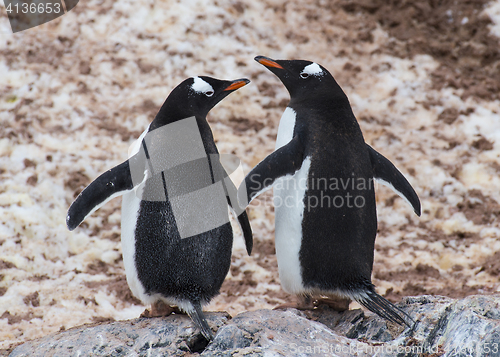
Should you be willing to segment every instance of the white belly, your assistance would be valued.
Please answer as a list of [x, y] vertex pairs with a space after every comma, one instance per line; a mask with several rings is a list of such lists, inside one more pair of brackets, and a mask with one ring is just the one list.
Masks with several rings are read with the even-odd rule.
[[306, 158], [303, 163], [301, 168], [292, 176], [288, 176], [281, 178], [279, 182], [275, 183], [274, 190], [275, 218], [275, 242], [279, 273], [281, 284], [284, 290], [292, 294], [298, 294], [304, 291], [299, 258], [299, 254], [302, 238], [302, 224], [304, 208], [304, 198], [307, 187], [307, 178], [311, 162], [310, 158]]

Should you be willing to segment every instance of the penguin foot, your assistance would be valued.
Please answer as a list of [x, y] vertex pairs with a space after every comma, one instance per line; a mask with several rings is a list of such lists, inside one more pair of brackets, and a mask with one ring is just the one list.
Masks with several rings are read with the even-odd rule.
[[279, 305], [273, 308], [273, 310], [285, 310], [291, 308], [303, 311], [307, 310], [311, 310], [315, 309], [315, 305], [310, 296], [298, 296], [298, 301], [294, 302], [287, 303]]
[[336, 311], [340, 312], [345, 311], [349, 309], [349, 305], [352, 300], [348, 298], [332, 297], [322, 297], [313, 300], [310, 296], [300, 296], [298, 302], [293, 302], [282, 304], [277, 306], [272, 310], [283, 310], [291, 308], [303, 311], [312, 310], [316, 309], [320, 306], [325, 305], [331, 308]]
[[316, 300], [313, 303], [315, 307], [318, 307], [322, 305], [326, 305], [336, 311], [341, 312], [345, 311], [349, 309], [349, 304], [350, 304], [352, 300], [348, 298], [320, 298]]
[[298, 303], [286, 303], [277, 306], [272, 309], [275, 310], [284, 310], [292, 308], [294, 309], [301, 310], [313, 310], [314, 308], [314, 306], [306, 306], [302, 304]]
[[145, 309], [143, 313], [139, 316], [142, 317], [147, 318], [160, 317], [164, 317], [168, 316], [173, 313], [178, 314], [182, 314], [183, 312], [176, 306], [170, 306], [162, 301], [160, 300], [161, 301], [157, 301], [151, 305], [151, 309]]

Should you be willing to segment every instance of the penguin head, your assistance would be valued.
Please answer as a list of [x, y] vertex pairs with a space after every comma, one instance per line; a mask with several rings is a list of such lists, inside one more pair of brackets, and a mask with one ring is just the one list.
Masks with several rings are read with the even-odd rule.
[[186, 118], [192, 116], [205, 117], [213, 107], [232, 92], [244, 86], [250, 82], [249, 80], [244, 78], [231, 81], [217, 79], [205, 76], [199, 76], [186, 79], [175, 88], [170, 94], [163, 105], [158, 114], [163, 113], [169, 118], [168, 122]]
[[194, 115], [206, 116], [210, 110], [224, 98], [234, 91], [244, 86], [250, 82], [249, 80], [244, 78], [231, 81], [217, 79], [205, 76], [200, 76], [187, 79], [188, 96], [187, 103], [193, 111]]
[[305, 98], [311, 98], [321, 96], [329, 97], [346, 98], [344, 93], [331, 74], [322, 66], [314, 62], [303, 60], [275, 60], [262, 56], [256, 56], [255, 60], [263, 65], [278, 77], [288, 90], [292, 99]]

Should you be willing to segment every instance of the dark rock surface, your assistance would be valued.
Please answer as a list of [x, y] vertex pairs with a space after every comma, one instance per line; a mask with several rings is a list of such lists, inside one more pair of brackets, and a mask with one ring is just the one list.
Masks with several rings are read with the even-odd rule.
[[[195, 352], [204, 350], [207, 344], [201, 334], [196, 331], [189, 317], [182, 315], [172, 315], [165, 318], [142, 318], [131, 320], [80, 326], [60, 333], [52, 334], [36, 340], [28, 342], [14, 349], [10, 356], [40, 356], [47, 357], [80, 356], [183, 356], [188, 352]], [[231, 317], [227, 314], [222, 312], [205, 314], [211, 327], [215, 329], [228, 322]]]
[[207, 318], [212, 329], [217, 331], [215, 339], [207, 347], [200, 333], [195, 330], [188, 316], [174, 315], [164, 318], [140, 319], [82, 326], [26, 343], [15, 348], [9, 356], [187, 356], [191, 355], [212, 356], [426, 356], [500, 356], [500, 296], [472, 296], [459, 300], [436, 296], [406, 297], [399, 305], [416, 320], [416, 324], [411, 328], [404, 328], [387, 322], [372, 314], [359, 310], [352, 310], [341, 313], [321, 307], [313, 311], [302, 312], [292, 309], [284, 311], [262, 310], [241, 313], [231, 319], [226, 313], [207, 313]]

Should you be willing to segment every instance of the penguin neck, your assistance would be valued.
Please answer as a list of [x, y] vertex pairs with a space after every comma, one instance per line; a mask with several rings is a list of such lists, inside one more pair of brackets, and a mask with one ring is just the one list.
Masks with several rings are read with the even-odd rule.
[[327, 98], [317, 98], [306, 100], [291, 100], [288, 106], [294, 110], [297, 114], [297, 124], [306, 126], [313, 125], [321, 127], [325, 129], [332, 128], [336, 132], [342, 132], [346, 133], [353, 132], [360, 132], [361, 130], [349, 104], [347, 97], [339, 98], [325, 97]]
[[291, 94], [291, 98], [289, 106], [307, 108], [308, 110], [319, 111], [323, 110], [330, 111], [340, 111], [345, 112], [351, 108], [348, 98], [342, 91], [330, 91], [322, 90], [309, 93], [303, 93], [299, 95], [295, 95]]

